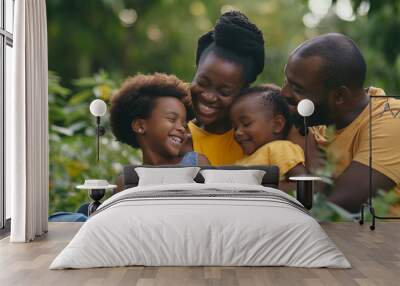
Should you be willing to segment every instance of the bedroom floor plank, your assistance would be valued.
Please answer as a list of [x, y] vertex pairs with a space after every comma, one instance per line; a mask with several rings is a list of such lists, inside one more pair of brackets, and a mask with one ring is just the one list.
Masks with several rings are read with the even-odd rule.
[[55, 285], [59, 286], [90, 285], [125, 285], [148, 286], [178, 286], [183, 285], [206, 286], [226, 285], [251, 286], [282, 285], [300, 285], [311, 286], [328, 285], [395, 286], [399, 285], [400, 261], [400, 223], [394, 222], [378, 222], [377, 228], [373, 233], [369, 230], [368, 225], [360, 226], [355, 223], [325, 223], [321, 224], [330, 237], [339, 247], [352, 264], [353, 269], [316, 269], [273, 267], [129, 267], [48, 271], [49, 265], [56, 256], [66, 245], [80, 228], [81, 223], [49, 223], [49, 233], [31, 243], [26, 244], [16, 243], [10, 244], [8, 238], [0, 240], [0, 286], [33, 285]]
[[142, 271], [144, 267], [126, 267], [126, 271], [123, 277], [118, 284], [115, 283], [114, 285], [121, 285], [119, 286], [128, 285], [137, 285], [137, 282], [140, 278]]

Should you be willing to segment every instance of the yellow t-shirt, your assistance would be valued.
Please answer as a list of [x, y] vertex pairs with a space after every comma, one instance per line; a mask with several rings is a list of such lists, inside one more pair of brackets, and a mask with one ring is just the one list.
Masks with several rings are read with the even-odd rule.
[[222, 134], [213, 134], [208, 132], [197, 126], [193, 122], [189, 122], [188, 126], [190, 130], [192, 137], [193, 147], [194, 151], [205, 155], [208, 159], [211, 165], [215, 166], [228, 165], [232, 164], [238, 160], [243, 158], [244, 154], [240, 146], [234, 139], [234, 131], [230, 130]]
[[[372, 167], [392, 180], [397, 184], [396, 190], [400, 192], [400, 100], [386, 97], [384, 91], [378, 88], [370, 87], [368, 90], [368, 95], [377, 96], [382, 96], [382, 98], [372, 98], [372, 105]], [[333, 175], [334, 179], [342, 174], [352, 161], [356, 161], [365, 165], [369, 166], [369, 104], [354, 121], [349, 125], [341, 130], [337, 130], [335, 136], [325, 144], [320, 145], [327, 147], [328, 156], [333, 159], [335, 170]], [[384, 111], [387, 106], [387, 102], [390, 106], [392, 113], [388, 110]], [[318, 131], [321, 133], [322, 129]]]
[[254, 153], [236, 162], [235, 161], [235, 165], [275, 165], [279, 167], [280, 173], [280, 178], [282, 181], [285, 177], [285, 174], [291, 169], [297, 165], [305, 161], [303, 149], [299, 145], [295, 144], [290, 141], [286, 140], [277, 140], [266, 144], [257, 149]]

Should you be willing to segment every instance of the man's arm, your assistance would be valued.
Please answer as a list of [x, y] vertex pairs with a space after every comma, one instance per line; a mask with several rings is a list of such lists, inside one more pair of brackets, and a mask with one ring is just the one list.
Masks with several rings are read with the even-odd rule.
[[[398, 143], [400, 138], [400, 122], [398, 118], [394, 118], [388, 113], [382, 116], [379, 114], [373, 114], [373, 123], [371, 131], [368, 124], [362, 125], [352, 148], [353, 158], [349, 166], [335, 179], [335, 189], [329, 197], [331, 201], [352, 212], [358, 212], [362, 203], [367, 201], [369, 193], [369, 170], [370, 140], [372, 140], [373, 144], [372, 155], [373, 159], [372, 166], [372, 190], [374, 195], [380, 189], [388, 191], [400, 183], [400, 152]], [[392, 107], [396, 106], [400, 106], [399, 101], [391, 101]], [[370, 132], [372, 133], [372, 139], [370, 139]]]
[[[356, 161], [352, 161], [345, 171], [334, 181], [335, 185], [332, 193], [329, 197], [330, 201], [353, 213], [359, 212], [362, 204], [367, 201], [369, 194], [369, 167]], [[383, 174], [373, 169], [372, 172], [372, 189], [374, 194], [379, 190], [389, 190], [396, 186], [395, 182]]]

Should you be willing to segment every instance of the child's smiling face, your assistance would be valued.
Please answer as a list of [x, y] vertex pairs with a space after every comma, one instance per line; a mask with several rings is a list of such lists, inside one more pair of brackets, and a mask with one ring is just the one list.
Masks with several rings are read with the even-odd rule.
[[179, 99], [172, 97], [161, 97], [156, 100], [155, 105], [151, 113], [150, 117], [144, 120], [145, 128], [145, 133], [141, 136], [144, 140], [142, 148], [147, 148], [157, 153], [166, 158], [175, 157], [179, 156], [181, 148], [186, 140], [186, 110], [183, 104]]
[[235, 102], [231, 108], [230, 115], [235, 134], [235, 139], [240, 145], [247, 156], [253, 153], [260, 147], [272, 141], [282, 139], [282, 132], [285, 122], [283, 116], [279, 115], [274, 116], [273, 111], [273, 107], [266, 105], [266, 102], [261, 94], [249, 94]]

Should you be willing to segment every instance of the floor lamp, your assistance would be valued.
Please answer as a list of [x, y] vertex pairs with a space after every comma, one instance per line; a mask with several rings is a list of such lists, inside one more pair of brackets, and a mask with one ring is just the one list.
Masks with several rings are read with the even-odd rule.
[[100, 136], [102, 136], [105, 134], [105, 130], [103, 126], [100, 125], [100, 121], [101, 117], [105, 115], [107, 110], [107, 108], [106, 104], [103, 100], [97, 99], [92, 101], [89, 108], [92, 115], [96, 117], [96, 134], [97, 158], [97, 162], [99, 162], [100, 144], [99, 143]]
[[370, 213], [372, 217], [372, 223], [370, 226], [370, 230], [375, 230], [376, 219], [383, 219], [381, 220], [390, 219], [395, 220], [400, 219], [400, 217], [384, 217], [376, 215], [375, 210], [373, 206], [373, 201], [372, 178], [372, 156], [373, 156], [372, 152], [373, 148], [372, 143], [372, 100], [375, 98], [386, 99], [387, 101], [382, 112], [382, 114], [385, 112], [390, 112], [393, 117], [400, 116], [400, 111], [394, 114], [391, 109], [388, 100], [390, 98], [400, 99], [400, 96], [392, 96], [386, 95], [388, 96], [370, 96], [369, 103], [369, 197], [367, 203], [362, 204], [361, 209], [361, 216], [359, 222], [362, 225], [364, 222], [364, 208], [368, 208]]
[[[96, 211], [96, 210], [101, 204], [100, 200], [104, 197], [106, 190], [111, 190], [117, 187], [116, 185], [112, 185], [107, 182], [107, 180], [99, 179], [91, 179], [89, 180], [85, 180], [84, 184], [76, 187], [79, 189], [84, 189], [88, 191], [89, 196], [92, 200], [88, 207], [88, 214], [89, 216]], [[96, 117], [96, 131], [97, 163], [99, 162], [100, 146], [100, 136], [103, 136], [105, 133], [105, 128], [100, 125], [100, 118], [106, 114], [107, 108], [106, 104], [103, 100], [95, 99], [90, 104], [89, 110], [92, 115]]]
[[313, 203], [313, 197], [314, 181], [320, 181], [321, 177], [311, 176], [309, 171], [308, 152], [308, 133], [307, 118], [311, 116], [314, 112], [315, 107], [312, 101], [308, 99], [303, 99], [298, 103], [297, 108], [298, 113], [303, 117], [304, 126], [305, 134], [305, 145], [304, 152], [305, 158], [304, 162], [306, 171], [307, 173], [302, 176], [289, 177], [289, 180], [296, 181], [297, 185], [296, 194], [296, 199], [301, 202], [306, 209], [311, 210]]

